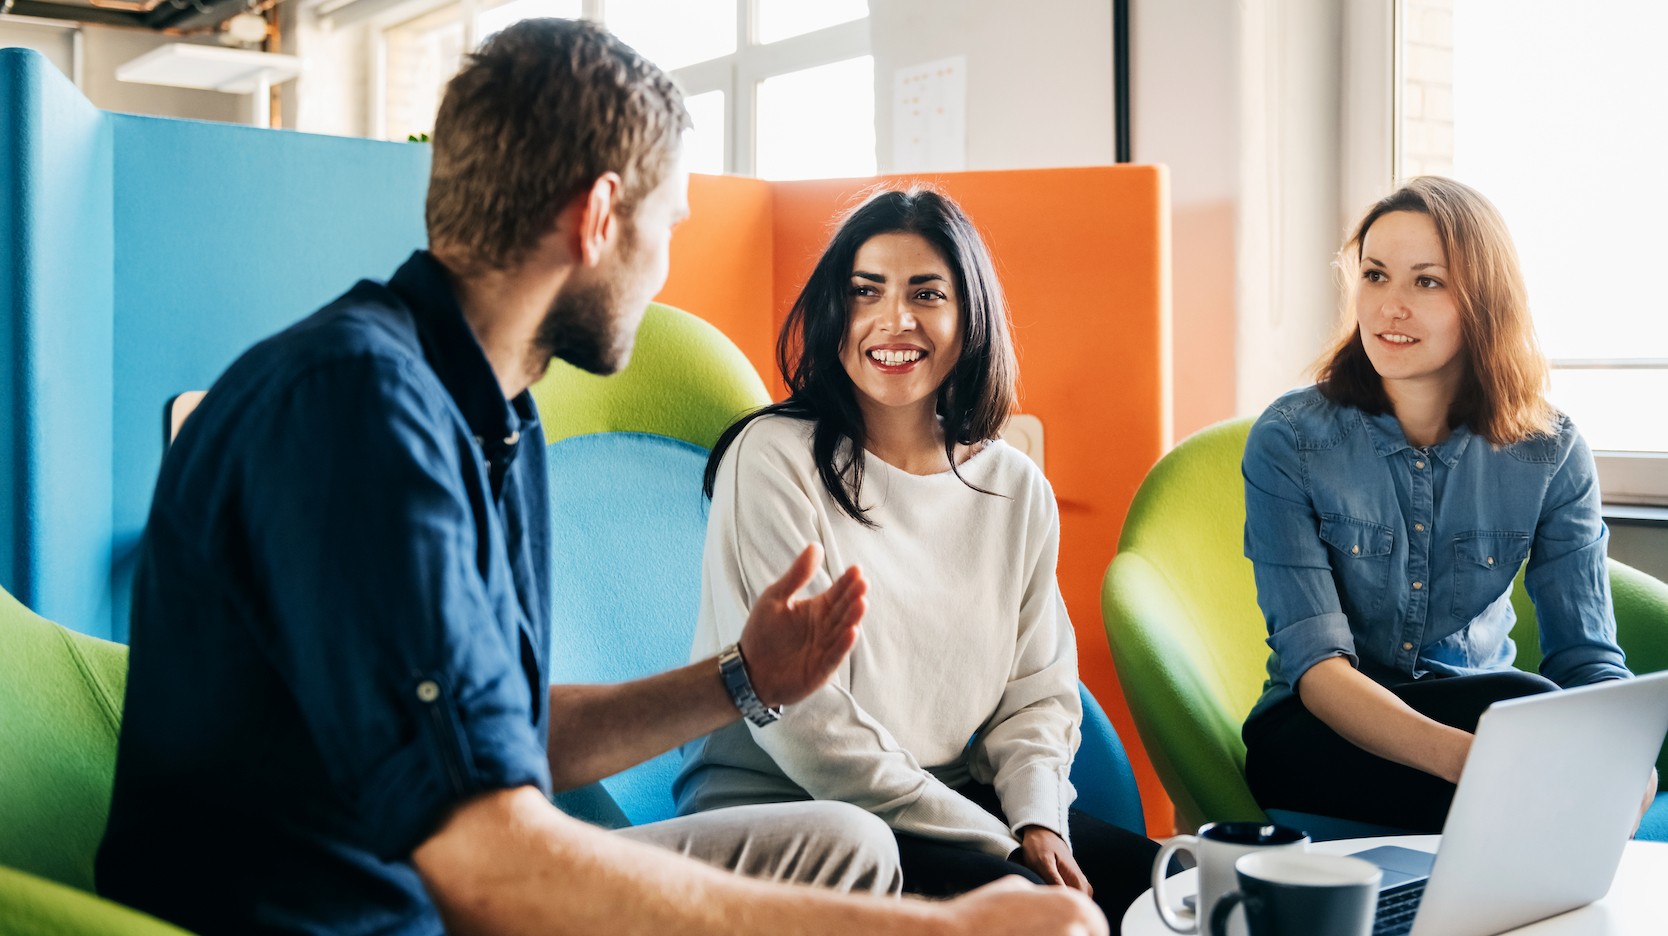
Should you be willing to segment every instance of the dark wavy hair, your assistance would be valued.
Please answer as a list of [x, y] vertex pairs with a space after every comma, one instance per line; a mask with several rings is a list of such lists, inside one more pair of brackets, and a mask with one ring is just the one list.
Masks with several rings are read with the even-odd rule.
[[[864, 423], [851, 380], [839, 358], [849, 329], [850, 279], [858, 250], [874, 236], [892, 233], [916, 234], [928, 241], [949, 261], [960, 306], [962, 342], [961, 354], [937, 392], [936, 411], [943, 424], [945, 450], [953, 473], [960, 479], [954, 455], [957, 444], [968, 445], [997, 438], [1015, 406], [1017, 369], [1005, 303], [987, 247], [969, 219], [954, 201], [929, 187], [876, 192], [845, 215], [792, 306], [777, 343], [777, 365], [790, 394], [787, 399], [749, 413], [728, 427], [711, 450], [704, 477], [704, 493], [711, 498], [721, 459], [747, 425], [763, 415], [778, 414], [814, 422], [813, 455], [823, 485], [843, 512], [866, 526], [874, 525], [858, 502], [863, 476]], [[850, 443], [841, 459], [841, 441]]]

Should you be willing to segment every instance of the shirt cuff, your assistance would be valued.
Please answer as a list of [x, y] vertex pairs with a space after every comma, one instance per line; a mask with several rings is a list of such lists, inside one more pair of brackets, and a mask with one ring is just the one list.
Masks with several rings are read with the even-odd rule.
[[1016, 839], [1020, 838], [1020, 830], [1027, 826], [1039, 826], [1057, 833], [1070, 846], [1068, 808], [1075, 799], [1075, 789], [1069, 779], [1069, 769], [1062, 764], [1036, 763], [1021, 768], [1010, 776], [999, 778], [997, 793], [1011, 830]]
[[530, 786], [550, 795], [549, 762], [524, 709], [484, 707], [464, 714], [446, 682], [437, 677], [420, 681], [410, 690], [415, 704], [417, 737], [372, 767], [360, 785], [359, 812], [366, 846], [384, 860], [403, 860], [431, 836], [455, 806], [480, 792]]
[[[1543, 662], [1542, 674], [1563, 688], [1573, 688], [1610, 680], [1633, 678], [1633, 674], [1628, 670], [1619, 654], [1594, 648], [1585, 654], [1575, 650], [1564, 651]], [[1587, 659], [1571, 659], [1577, 656], [1588, 657]]]
[[1282, 626], [1267, 638], [1267, 643], [1278, 657], [1281, 673], [1289, 686], [1295, 689], [1301, 677], [1315, 664], [1336, 656], [1345, 656], [1354, 667], [1360, 666], [1346, 616], [1340, 612], [1329, 612]]

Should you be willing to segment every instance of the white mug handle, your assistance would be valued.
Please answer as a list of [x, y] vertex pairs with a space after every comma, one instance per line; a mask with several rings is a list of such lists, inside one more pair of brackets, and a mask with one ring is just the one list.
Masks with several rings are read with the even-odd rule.
[[[1165, 925], [1177, 933], [1190, 934], [1201, 932], [1197, 912], [1192, 920], [1181, 916], [1167, 898], [1165, 887], [1167, 869], [1173, 856], [1179, 851], [1187, 851], [1197, 859], [1198, 838], [1193, 835], [1177, 835], [1165, 843], [1154, 863], [1152, 873], [1152, 890], [1158, 913]], [[1197, 909], [1202, 911], [1203, 906], [1196, 902]]]

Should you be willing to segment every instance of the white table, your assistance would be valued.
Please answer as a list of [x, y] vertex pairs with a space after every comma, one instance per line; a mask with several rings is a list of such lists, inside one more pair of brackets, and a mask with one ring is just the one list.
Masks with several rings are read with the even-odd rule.
[[[1508, 932], [1525, 936], [1662, 936], [1668, 932], [1668, 843], [1631, 841], [1627, 845], [1617, 875], [1607, 896], [1592, 904]], [[1335, 854], [1347, 854], [1380, 845], [1394, 845], [1435, 852], [1441, 836], [1431, 835], [1342, 840], [1311, 845], [1310, 851]], [[1121, 923], [1122, 936], [1175, 936], [1159, 919], [1150, 889], [1129, 908]], [[1182, 895], [1196, 891], [1196, 871], [1190, 869], [1174, 877], [1172, 893]]]

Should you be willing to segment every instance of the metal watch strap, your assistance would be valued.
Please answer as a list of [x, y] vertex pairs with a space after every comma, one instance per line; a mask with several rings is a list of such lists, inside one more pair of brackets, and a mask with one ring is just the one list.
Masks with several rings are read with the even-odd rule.
[[754, 691], [738, 644], [731, 644], [719, 652], [718, 659], [721, 678], [734, 704], [744, 717], [758, 727], [764, 727], [778, 720], [782, 711], [780, 706], [774, 708], [766, 707]]

